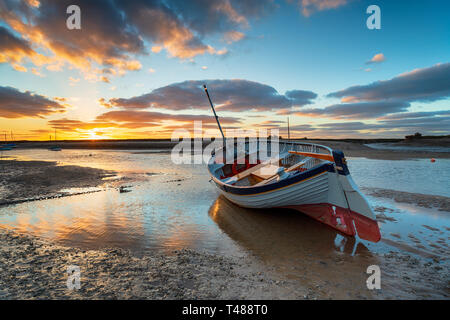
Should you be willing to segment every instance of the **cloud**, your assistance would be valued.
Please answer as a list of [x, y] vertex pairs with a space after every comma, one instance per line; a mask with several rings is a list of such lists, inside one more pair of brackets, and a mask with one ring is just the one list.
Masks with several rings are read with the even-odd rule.
[[0, 86], [0, 117], [7, 118], [14, 118], [37, 117], [42, 118], [47, 115], [64, 112], [67, 106], [55, 100], [52, 100], [44, 96], [33, 93], [29, 91], [22, 92], [15, 88], [6, 86]]
[[[83, 121], [65, 118], [47, 121], [52, 128], [67, 132], [83, 130], [89, 130], [99, 128], [118, 128], [135, 129], [151, 127], [166, 128], [173, 126], [179, 128], [185, 128], [187, 123], [192, 123], [195, 121], [202, 121], [204, 128], [217, 128], [215, 120], [212, 116], [208, 115], [176, 114], [172, 114], [157, 112], [130, 110], [121, 110], [117, 111], [109, 111], [98, 116], [92, 121]], [[221, 117], [221, 123], [230, 125], [240, 123], [240, 119], [233, 117]], [[172, 124], [174, 123], [181, 123], [177, 126]]]
[[54, 129], [56, 129], [62, 131], [74, 131], [77, 129], [88, 130], [98, 128], [105, 128], [112, 127], [116, 126], [112, 123], [92, 122], [86, 122], [64, 118], [61, 119], [53, 120], [48, 121], [49, 126]]
[[234, 42], [240, 41], [245, 38], [245, 34], [241, 32], [233, 30], [233, 31], [226, 32], [224, 35], [224, 40], [229, 44], [233, 43]]
[[392, 114], [379, 118], [378, 120], [389, 120], [404, 119], [425, 118], [429, 118], [437, 116], [446, 115], [450, 115], [450, 110], [438, 110], [440, 111], [435, 111], [415, 112], [406, 112], [402, 113]]
[[357, 131], [374, 129], [379, 128], [379, 126], [375, 124], [367, 124], [363, 122], [334, 122], [332, 123], [328, 123], [320, 124], [317, 126], [321, 129], [319, 130], [338, 131]]
[[45, 75], [40, 72], [37, 68], [32, 68], [31, 70], [33, 71], [31, 72], [37, 76], [41, 77], [45, 77]]
[[[215, 119], [210, 115], [175, 114], [171, 114], [165, 113], [148, 111], [128, 110], [118, 110], [116, 111], [110, 111], [97, 116], [96, 121], [105, 122], [128, 123], [142, 123], [140, 122], [149, 123], [160, 123], [164, 121], [190, 122], [197, 121], [202, 121], [206, 123], [215, 123]], [[231, 124], [240, 122], [239, 118], [231, 117], [221, 117], [220, 119], [221, 123], [227, 124]]]
[[205, 96], [202, 85], [206, 83], [212, 99], [217, 109], [225, 111], [234, 111], [239, 112], [249, 110], [267, 111], [305, 105], [310, 103], [317, 95], [311, 91], [297, 90], [288, 91], [285, 95], [280, 94], [273, 87], [253, 81], [238, 79], [232, 79], [230, 80], [203, 80], [197, 81], [191, 80], [172, 84], [158, 88], [149, 93], [143, 95], [130, 98], [113, 98], [108, 101], [103, 100], [103, 105], [110, 107], [118, 107], [130, 109], [160, 108], [173, 110], [194, 109], [205, 109], [210, 108], [209, 103]]
[[[430, 116], [428, 117], [407, 118], [399, 119], [390, 119], [380, 120], [379, 123], [384, 127], [397, 127], [401, 126], [404, 127], [408, 127], [427, 126], [428, 128], [432, 128], [437, 125], [450, 124], [450, 116]], [[448, 133], [450, 126], [444, 126], [444, 127]]]
[[31, 56], [34, 52], [29, 45], [28, 41], [19, 38], [14, 35], [7, 29], [1, 26], [0, 27], [0, 63], [9, 62], [21, 62], [22, 59], [27, 56]]
[[292, 91], [287, 91], [285, 94], [286, 97], [292, 101], [292, 105], [297, 106], [303, 106], [309, 104], [311, 104], [313, 99], [314, 100], [317, 96], [317, 94], [313, 92], [309, 91], [301, 90], [290, 90]]
[[366, 64], [380, 63], [384, 61], [385, 61], [385, 57], [383, 53], [378, 53], [373, 56], [371, 60], [367, 61]]
[[80, 78], [74, 78], [70, 76], [69, 79], [69, 85], [71, 86], [75, 86], [80, 80]]
[[369, 119], [382, 116], [388, 114], [406, 111], [410, 105], [409, 103], [400, 101], [380, 101], [378, 102], [364, 102], [340, 104], [331, 105], [322, 109], [304, 109], [295, 113], [295, 115], [302, 116], [314, 116], [312, 117], [325, 116], [337, 119]]
[[43, 55], [39, 54], [32, 49], [30, 42], [13, 34], [10, 30], [0, 25], [0, 63], [10, 63], [15, 70], [23, 72], [27, 72], [27, 68], [20, 64], [27, 61], [24, 60], [30, 59], [34, 64], [39, 66], [46, 62], [47, 60]]
[[377, 81], [367, 85], [359, 85], [350, 87], [346, 89], [328, 94], [328, 97], [335, 97], [340, 98], [345, 102], [368, 101], [376, 101], [392, 99], [395, 100], [401, 100], [410, 102], [415, 101], [424, 101], [429, 102], [446, 98], [450, 96], [450, 63], [445, 63], [441, 64], [437, 64], [431, 67], [414, 70], [397, 76], [389, 80]]
[[[150, 52], [156, 53], [165, 49], [170, 56], [182, 59], [189, 59], [202, 54], [223, 55], [228, 52], [226, 48], [214, 48], [204, 39], [217, 35], [234, 34], [230, 39], [235, 38], [241, 32], [236, 29], [249, 28], [249, 19], [260, 17], [275, 5], [271, 0], [255, 0], [243, 2], [238, 0], [222, 0], [218, 1], [196, 0], [189, 1], [171, 0], [138, 1], [112, 0], [96, 1], [80, 0], [76, 3], [81, 9], [81, 30], [70, 30], [66, 28], [66, 8], [74, 2], [67, 0], [47, 0], [20, 2], [13, 0], [0, 0], [0, 19], [11, 29], [21, 35], [23, 39], [17, 38], [2, 26], [0, 30], [1, 45], [8, 46], [2, 49], [1, 59], [11, 63], [16, 63], [24, 57], [36, 55], [35, 61], [48, 64], [48, 70], [59, 70], [65, 63], [90, 73], [90, 78], [101, 82], [102, 69], [112, 69], [117, 74], [122, 74], [128, 71], [139, 70], [141, 66], [137, 58]], [[33, 48], [39, 49], [47, 55], [37, 55]]]
[[349, 2], [346, 0], [298, 0], [298, 4], [301, 9], [302, 13], [305, 17], [309, 17], [312, 14], [317, 11], [321, 11], [333, 9], [346, 5]]

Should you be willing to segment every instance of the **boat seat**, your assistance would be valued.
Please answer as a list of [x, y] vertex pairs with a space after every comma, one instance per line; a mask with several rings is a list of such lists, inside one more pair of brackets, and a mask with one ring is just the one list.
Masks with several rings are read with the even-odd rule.
[[275, 175], [269, 179], [265, 180], [262, 181], [252, 186], [254, 187], [263, 185], [272, 181], [276, 179], [277, 177], [278, 179], [278, 175]]
[[302, 161], [293, 165], [287, 169], [286, 168], [286, 172], [288, 172], [293, 171], [306, 164], [311, 158], [307, 158]]
[[252, 172], [252, 176], [253, 175], [261, 179], [266, 180], [280, 173], [284, 170], [284, 167], [277, 166], [277, 165], [270, 164], [268, 165], [263, 167], [259, 169]]
[[[274, 166], [272, 167], [276, 167], [276, 171], [272, 172], [273, 174], [269, 176], [269, 175], [262, 181], [252, 186], [258, 186], [263, 185], [276, 179], [283, 176], [285, 173], [284, 167], [280, 167]], [[261, 175], [257, 175], [253, 173], [253, 175], [257, 176], [257, 177], [261, 178]], [[272, 168], [269, 169], [273, 170]], [[265, 171], [264, 173], [266, 173]]]

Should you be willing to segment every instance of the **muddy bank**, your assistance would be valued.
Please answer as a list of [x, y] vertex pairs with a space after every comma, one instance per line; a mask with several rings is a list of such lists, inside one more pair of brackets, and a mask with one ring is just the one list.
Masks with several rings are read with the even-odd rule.
[[[58, 246], [36, 238], [1, 229], [0, 236], [0, 299], [251, 299], [275, 299], [290, 298], [299, 299], [307, 296], [309, 290], [299, 288], [295, 289], [285, 281], [273, 277], [242, 261], [190, 250], [175, 251], [170, 255], [155, 254], [142, 257], [133, 256], [129, 251], [116, 248], [86, 251], [81, 249]], [[68, 290], [67, 285], [67, 268], [73, 264], [81, 268], [80, 290]]]
[[0, 205], [51, 197], [64, 196], [66, 193], [59, 191], [66, 188], [91, 188], [99, 186], [105, 183], [104, 179], [115, 175], [115, 172], [92, 168], [70, 165], [58, 166], [56, 162], [44, 161], [28, 161], [6, 160], [0, 160]]
[[396, 142], [397, 145], [412, 146], [432, 146], [445, 147], [450, 148], [450, 137], [445, 137], [441, 138], [433, 138], [435, 139], [430, 138], [410, 139], [404, 140], [397, 143]]
[[442, 211], [450, 212], [450, 198], [442, 196], [413, 193], [399, 191], [386, 189], [372, 188], [363, 188], [364, 192], [368, 194], [376, 197], [392, 199], [397, 202], [402, 203], [406, 203], [415, 205], [426, 208], [435, 208]]

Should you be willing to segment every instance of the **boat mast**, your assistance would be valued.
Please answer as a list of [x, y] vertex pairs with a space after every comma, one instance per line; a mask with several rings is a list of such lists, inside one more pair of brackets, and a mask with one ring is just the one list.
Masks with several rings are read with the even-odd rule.
[[289, 120], [289, 116], [287, 117], [288, 131], [288, 140], [290, 143], [290, 129]]
[[220, 124], [219, 119], [219, 118], [216, 113], [212, 102], [206, 86], [207, 85], [203, 85], [205, 91], [209, 101], [211, 107], [215, 117], [217, 123], [220, 131], [223, 138], [223, 142], [225, 143], [225, 137]]

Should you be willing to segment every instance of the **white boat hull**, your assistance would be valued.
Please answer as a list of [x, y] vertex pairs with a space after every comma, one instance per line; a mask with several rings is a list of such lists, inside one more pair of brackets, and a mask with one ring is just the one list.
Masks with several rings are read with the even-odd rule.
[[379, 241], [381, 237], [375, 216], [366, 199], [351, 178], [342, 153], [335, 153], [342, 156], [335, 163], [326, 162], [292, 178], [257, 187], [247, 186], [242, 187], [225, 183], [212, 174], [212, 178], [221, 194], [230, 201], [240, 206], [248, 208], [275, 208], [279, 207], [295, 209], [304, 213], [348, 235], [353, 236], [357, 234], [360, 238], [375, 242]]

